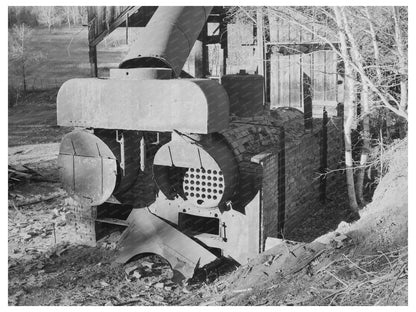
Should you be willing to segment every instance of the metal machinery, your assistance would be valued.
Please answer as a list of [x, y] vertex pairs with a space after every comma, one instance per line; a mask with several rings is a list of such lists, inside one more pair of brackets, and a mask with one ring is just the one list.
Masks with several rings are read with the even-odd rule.
[[[64, 137], [60, 147], [59, 158], [60, 176], [65, 189], [84, 207], [95, 208], [97, 222], [126, 226], [119, 244], [119, 261], [124, 262], [138, 254], [155, 253], [167, 259], [173, 268], [187, 278], [191, 277], [195, 269], [213, 261], [219, 256], [229, 257], [242, 264], [262, 251], [267, 236], [277, 236], [278, 228], [277, 176], [275, 171], [263, 171], [263, 160], [272, 158], [275, 163], [281, 133], [275, 119], [266, 112], [263, 116], [263, 77], [256, 75], [225, 75], [220, 82], [208, 79], [179, 79], [180, 72], [198, 36], [205, 24], [212, 7], [159, 7], [146, 27], [144, 33], [132, 46], [126, 58], [117, 69], [111, 69], [109, 79], [86, 78], [70, 80], [63, 84], [57, 96], [58, 125], [76, 128]], [[266, 188], [271, 178], [277, 182]]]

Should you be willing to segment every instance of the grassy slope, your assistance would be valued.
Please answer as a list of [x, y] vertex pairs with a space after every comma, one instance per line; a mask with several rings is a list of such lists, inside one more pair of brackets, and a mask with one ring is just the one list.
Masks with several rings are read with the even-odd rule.
[[[60, 141], [62, 135], [71, 129], [59, 128], [56, 124], [56, 96], [59, 86], [65, 81], [72, 78], [88, 77], [90, 72], [88, 56], [87, 29], [78, 27], [70, 30], [65, 28], [53, 30], [50, 34], [47, 29], [34, 29], [33, 35], [26, 47], [31, 51], [41, 51], [46, 57], [43, 61], [28, 68], [27, 82], [29, 93], [18, 99], [18, 103], [14, 108], [9, 108], [8, 113], [9, 146], [55, 142]], [[126, 53], [126, 46], [120, 45], [124, 34], [122, 29], [118, 29], [98, 46], [99, 76], [107, 76], [109, 67], [116, 67]], [[9, 84], [21, 83], [21, 78], [10, 70], [9, 75]], [[33, 85], [38, 89], [42, 87], [47, 90], [31, 90]]]
[[[68, 79], [80, 77], [88, 77], [90, 69], [88, 54], [87, 27], [78, 27], [70, 29], [65, 28], [53, 30], [50, 34], [47, 29], [34, 29], [33, 34], [27, 44], [28, 51], [41, 51], [45, 58], [42, 62], [29, 67], [27, 71], [28, 75], [27, 83], [31, 87], [35, 79], [36, 86], [40, 86], [40, 81], [42, 78], [44, 84], [52, 84], [56, 79], [59, 84]], [[107, 76], [109, 67], [115, 67], [121, 61], [127, 50], [126, 46], [121, 45], [123, 34], [123, 29], [119, 29], [108, 37], [106, 41], [101, 43], [98, 48], [99, 76]], [[21, 82], [21, 77], [11, 70], [9, 70], [9, 82], [16, 81]], [[115, 45], [119, 47], [111, 47]]]

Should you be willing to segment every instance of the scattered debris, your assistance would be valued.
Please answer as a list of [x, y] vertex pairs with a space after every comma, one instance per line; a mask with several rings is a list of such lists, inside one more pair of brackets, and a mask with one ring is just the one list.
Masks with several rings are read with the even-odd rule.
[[158, 282], [160, 283], [156, 283], [154, 286], [155, 288], [162, 289], [164, 288], [164, 283]]
[[139, 266], [135, 265], [134, 266], [126, 268], [125, 271], [126, 274], [129, 275], [137, 269], [138, 267]]
[[107, 287], [111, 285], [109, 284], [108, 283], [104, 281], [100, 281], [100, 285], [103, 287]]

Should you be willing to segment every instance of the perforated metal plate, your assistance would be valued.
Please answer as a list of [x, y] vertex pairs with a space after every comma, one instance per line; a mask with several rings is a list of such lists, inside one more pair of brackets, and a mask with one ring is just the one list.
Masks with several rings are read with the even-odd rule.
[[213, 207], [218, 205], [221, 200], [223, 196], [225, 187], [223, 173], [219, 170], [214, 169], [194, 168], [189, 168], [184, 177], [183, 188], [185, 194], [188, 199], [194, 204], [201, 207]]

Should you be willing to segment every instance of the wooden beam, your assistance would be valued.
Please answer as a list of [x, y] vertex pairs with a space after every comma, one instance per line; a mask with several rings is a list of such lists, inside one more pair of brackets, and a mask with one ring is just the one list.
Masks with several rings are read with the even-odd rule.
[[108, 29], [105, 30], [99, 34], [95, 34], [95, 37], [90, 39], [89, 44], [91, 46], [95, 46], [99, 44], [104, 38], [118, 27], [124, 22], [125, 22], [127, 16], [131, 15], [136, 11], [140, 9], [140, 6], [132, 6], [123, 11], [111, 24]]

